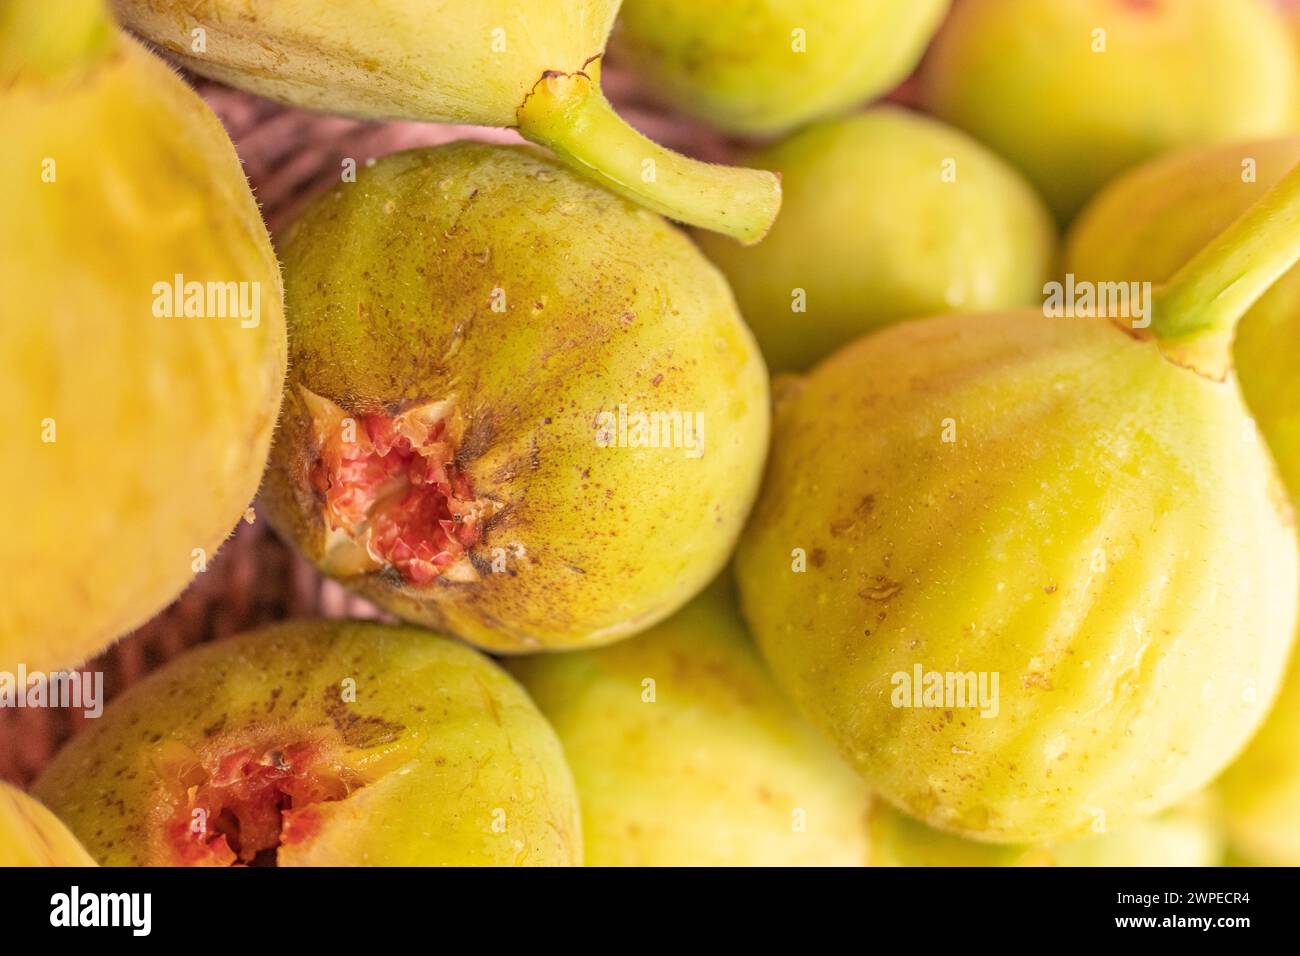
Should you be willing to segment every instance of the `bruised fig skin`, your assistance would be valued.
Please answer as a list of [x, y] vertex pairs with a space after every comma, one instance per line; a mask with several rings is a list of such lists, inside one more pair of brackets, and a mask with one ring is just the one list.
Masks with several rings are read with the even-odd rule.
[[[1300, 257], [1300, 170], [1295, 170], [1189, 261], [1155, 295], [1146, 330], [1117, 317], [1049, 318], [1043, 310], [925, 319], [896, 326], [857, 341], [818, 366], [779, 406], [765, 488], [737, 553], [737, 576], [745, 614], [778, 681], [882, 797], [932, 826], [988, 842], [1051, 844], [1114, 828], [1163, 810], [1205, 786], [1240, 751], [1262, 720], [1280, 682], [1296, 622], [1297, 554], [1291, 513], [1264, 444], [1241, 440], [1252, 425], [1234, 379], [1197, 346], [1222, 342], [1240, 315]], [[918, 668], [925, 688], [951, 686], [949, 694], [907, 691]], [[964, 688], [986, 688], [977, 708], [954, 676]]]
[[1039, 301], [1056, 252], [1056, 227], [1043, 203], [1017, 171], [966, 135], [925, 116], [883, 105], [846, 119], [821, 122], [752, 155], [753, 160], [782, 174], [785, 199], [781, 218], [763, 243], [748, 249], [701, 232], [696, 241], [725, 274], [773, 372], [802, 371], [859, 335], [902, 319], [955, 310], [971, 311], [1022, 306]]
[[1000, 845], [977, 842], [937, 830], [911, 818], [878, 799], [874, 800], [869, 816], [870, 848], [869, 865], [877, 867], [1028, 867], [1039, 866], [1094, 867], [1132, 867], [1141, 866], [1202, 867], [1217, 866], [1224, 853], [1223, 834], [1215, 819], [1212, 800], [1200, 795], [1157, 816], [1129, 824], [1123, 830], [1048, 847]]
[[95, 862], [68, 829], [47, 809], [31, 797], [6, 782], [0, 781], [0, 868], [65, 866], [74, 867], [96, 866]]
[[[15, 0], [0, 7], [0, 126], [6, 133], [0, 168], [6, 186], [0, 213], [0, 396], [6, 415], [0, 446], [7, 464], [0, 477], [4, 531], [0, 563], [6, 598], [0, 605], [0, 670], [47, 671], [76, 665], [167, 606], [211, 558], [248, 508], [262, 474], [283, 388], [287, 350], [277, 261], [234, 149], [216, 117], [171, 69], [115, 29], [98, 2]], [[177, 276], [204, 289], [191, 313], [171, 295]], [[208, 299], [208, 284], [234, 293]]]
[[624, 0], [611, 42], [612, 53], [626, 61], [647, 81], [649, 88], [674, 107], [734, 134], [776, 135], [807, 122], [836, 114], [885, 92], [905, 78], [917, 64], [949, 5], [947, 0], [766, 0], [741, 4], [729, 0]]
[[920, 76], [920, 96], [926, 110], [966, 130], [1019, 166], [1044, 194], [1060, 220], [1067, 223], [1093, 193], [1115, 175], [1165, 151], [1182, 146], [1278, 134], [1290, 129], [1297, 102], [1297, 56], [1280, 15], [1266, 3], [1232, 0], [967, 0], [957, 5], [936, 38]]
[[101, 865], [276, 866], [379, 865], [576, 865], [582, 862], [580, 822], [572, 780], [554, 733], [516, 682], [487, 658], [460, 644], [416, 629], [358, 622], [306, 621], [284, 624], [206, 645], [171, 661], [126, 691], [56, 756], [36, 783], [35, 792], [62, 816]]
[[675, 616], [634, 639], [602, 650], [514, 658], [508, 663], [556, 729], [574, 774], [581, 802], [588, 865], [603, 866], [860, 866], [864, 856], [866, 790], [860, 781], [796, 714], [765, 672], [737, 613], [729, 581], [720, 580]]
[[[636, 632], [668, 616], [707, 584], [724, 565], [757, 491], [768, 435], [767, 370], [722, 278], [687, 239], [658, 217], [603, 190], [531, 149], [465, 143], [389, 156], [315, 203], [291, 229], [282, 244], [292, 345], [290, 387], [261, 503], [274, 526], [326, 572], [397, 615], [501, 652], [592, 646]], [[659, 415], [656, 448], [632, 417]]]
[[[421, 0], [224, 0], [114, 0], [122, 22], [163, 49], [186, 69], [291, 105], [374, 119], [404, 119], [515, 128], [526, 138], [552, 149], [574, 168], [643, 205], [672, 218], [750, 242], [762, 238], [781, 205], [779, 178], [767, 172], [718, 166], [689, 159], [647, 140], [618, 117], [600, 90], [601, 58], [619, 6], [618, 0], [450, 0], [433, 4]], [[195, 29], [204, 35], [203, 49], [196, 48]]]

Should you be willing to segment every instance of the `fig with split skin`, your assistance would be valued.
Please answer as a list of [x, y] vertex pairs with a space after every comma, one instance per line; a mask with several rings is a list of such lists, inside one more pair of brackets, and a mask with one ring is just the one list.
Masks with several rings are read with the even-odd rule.
[[767, 675], [739, 617], [728, 580], [720, 580], [672, 618], [630, 640], [605, 649], [513, 658], [508, 664], [556, 729], [574, 775], [581, 803], [587, 863], [598, 866], [862, 866], [865, 850], [866, 789], [823, 740], [804, 724]]
[[785, 200], [781, 217], [763, 243], [749, 249], [701, 232], [696, 240], [729, 280], [745, 320], [755, 332], [771, 371], [801, 371], [864, 333], [902, 319], [953, 310], [972, 311], [1017, 307], [1041, 301], [1043, 284], [1054, 264], [1057, 229], [1042, 201], [1015, 169], [966, 135], [935, 120], [892, 106], [879, 106], [849, 118], [818, 123], [752, 155], [753, 160], [782, 174]]
[[780, 180], [769, 172], [717, 166], [689, 159], [647, 140], [618, 117], [600, 90], [600, 70], [605, 44], [619, 7], [619, 0], [454, 0], [432, 4], [419, 0], [209, 0], [201, 5], [183, 0], [113, 0], [123, 22], [195, 72], [294, 106], [369, 118], [414, 120], [515, 128], [527, 139], [552, 149], [564, 162], [638, 203], [674, 219], [753, 243], [767, 231], [780, 205]]
[[1292, 128], [1297, 103], [1298, 57], [1281, 15], [1267, 3], [1232, 0], [963, 0], [939, 32], [920, 75], [920, 97], [927, 110], [976, 136], [1020, 167], [1040, 189], [1062, 222], [1068, 221], [1105, 182], [1125, 170], [1174, 147], [1278, 134]]
[[76, 665], [163, 609], [207, 564], [250, 506], [265, 463], [284, 383], [286, 348], [280, 277], [273, 249], [233, 148], [217, 118], [170, 68], [117, 30], [98, 0], [13, 0], [0, 7], [0, 176], [5, 184], [0, 210], [0, 400], [6, 411], [0, 484], [5, 531], [0, 563], [6, 598], [0, 605], [0, 671], [47, 671]]
[[607, 643], [663, 620], [705, 586], [725, 564], [755, 495], [766, 450], [769, 412], [766, 369], [722, 277], [684, 236], [656, 215], [602, 189], [532, 149], [464, 143], [391, 155], [319, 199], [290, 230], [281, 245], [291, 330], [290, 384], [261, 502], [273, 525], [323, 570], [400, 617], [505, 653]]
[[904, 79], [917, 64], [949, 5], [948, 0], [762, 0], [742, 4], [729, 0], [624, 0], [611, 42], [612, 53], [630, 64], [654, 93], [676, 109], [701, 118], [727, 132], [752, 135], [776, 135], [810, 121], [844, 112], [857, 104], [884, 93]]
[[1216, 818], [1213, 800], [1202, 794], [1154, 817], [1132, 823], [1117, 831], [1045, 847], [981, 843], [931, 828], [876, 798], [869, 813], [869, 865], [879, 867], [1019, 867], [1046, 866], [1087, 867], [1205, 867], [1218, 866], [1224, 855], [1224, 836]]
[[233, 637], [185, 653], [130, 687], [58, 754], [36, 782], [35, 793], [60, 815], [101, 865], [207, 866], [456, 865], [577, 865], [583, 862], [578, 804], [558, 740], [520, 686], [490, 660], [461, 644], [416, 629], [358, 622], [299, 621]]
[[95, 862], [63, 823], [36, 800], [4, 781], [0, 781], [0, 868], [61, 866], [74, 867], [96, 866]]
[[835, 354], [790, 388], [776, 415], [772, 456], [758, 506], [738, 549], [737, 576], [744, 611], [777, 680], [881, 796], [931, 826], [988, 842], [1048, 844], [1113, 830], [1163, 810], [1206, 786], [1245, 746], [1277, 692], [1296, 626], [1297, 558], [1293, 515], [1265, 444], [1243, 440], [1253, 427], [1231, 367], [1229, 346], [1236, 321], [1300, 258], [1300, 169], [1295, 169], [1155, 290], [1150, 309], [1056, 316], [1045, 309], [919, 319], [867, 336]]

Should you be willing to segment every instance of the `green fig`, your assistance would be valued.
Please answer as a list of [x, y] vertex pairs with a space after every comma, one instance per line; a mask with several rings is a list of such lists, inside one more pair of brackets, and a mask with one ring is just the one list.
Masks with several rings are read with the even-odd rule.
[[1053, 267], [1056, 226], [1039, 198], [1015, 170], [967, 136], [936, 121], [896, 107], [882, 105], [852, 118], [823, 122], [753, 155], [753, 160], [782, 173], [785, 196], [783, 216], [763, 243], [748, 249], [701, 233], [699, 243], [728, 279], [772, 371], [803, 370], [861, 334], [905, 318], [942, 312], [1011, 308], [1041, 301], [1043, 284]]
[[0, 868], [61, 866], [82, 867], [95, 865], [94, 861], [67, 828], [47, 809], [35, 800], [9, 784], [0, 780]]
[[773, 450], [760, 500], [738, 551], [737, 577], [745, 613], [778, 682], [884, 798], [932, 826], [989, 842], [1051, 844], [1121, 827], [1166, 809], [1207, 785], [1247, 743], [1276, 695], [1296, 624], [1298, 566], [1294, 527], [1275, 467], [1262, 443], [1243, 441], [1251, 422], [1228, 364], [1228, 344], [1235, 321], [1300, 257], [1300, 173], [1297, 168], [1199, 252], [1129, 316], [1108, 306], [1073, 315], [1048, 309], [939, 317], [896, 325], [848, 345], [787, 390], [774, 424]]
[[290, 386], [262, 501], [273, 525], [325, 571], [397, 615], [503, 653], [605, 643], [657, 623], [703, 588], [725, 564], [756, 493], [766, 449], [769, 413], [766, 369], [723, 279], [688, 239], [657, 216], [607, 192], [529, 148], [463, 143], [391, 155], [319, 199], [288, 232], [282, 245], [292, 342]]
[[1050, 847], [1034, 847], [980, 843], [931, 828], [877, 799], [870, 810], [870, 865], [901, 867], [1002, 867], [1055, 866], [1082, 867], [1205, 867], [1217, 865], [1224, 853], [1223, 835], [1215, 820], [1210, 799], [1196, 798], [1152, 818], [1132, 823], [1121, 830]]
[[236, 154], [218, 119], [169, 67], [116, 30], [98, 0], [12, 0], [0, 6], [0, 177], [6, 185], [0, 215], [0, 401], [7, 417], [0, 444], [7, 465], [0, 478], [5, 534], [0, 556], [6, 598], [0, 605], [0, 671], [50, 671], [80, 663], [166, 606], [202, 568], [248, 509], [264, 467], [284, 383], [286, 351], [281, 284], [274, 252]]
[[659, 96], [675, 108], [701, 118], [727, 132], [746, 134], [775, 135], [812, 120], [840, 113], [897, 85], [915, 68], [947, 9], [950, 0], [763, 0], [742, 4], [720, 0], [624, 0], [611, 44], [612, 53], [627, 61]]
[[489, 0], [454, 0], [433, 4], [420, 0], [209, 0], [113, 0], [123, 21], [192, 71], [291, 105], [369, 118], [402, 119], [515, 128], [526, 138], [553, 150], [570, 165], [637, 202], [674, 219], [753, 243], [768, 230], [780, 205], [780, 182], [772, 173], [718, 166], [692, 160], [649, 141], [619, 118], [601, 92], [599, 67], [620, 0]]
[[[1095, 282], [1165, 281], [1208, 240], [1277, 183], [1300, 159], [1300, 136], [1193, 148], [1162, 157], [1126, 174], [1102, 191], [1079, 217], [1066, 238], [1065, 270], [1080, 280]], [[1300, 399], [1296, 393], [1300, 374], [1300, 269], [1292, 269], [1267, 291], [1239, 322], [1233, 344], [1233, 360], [1246, 402], [1294, 500], [1300, 502]], [[1256, 431], [1250, 428], [1242, 439], [1253, 440]]]
[[861, 865], [865, 851], [866, 788], [835, 754], [795, 713], [766, 673], [745, 632], [728, 585], [720, 581], [676, 615], [633, 640], [598, 650], [515, 658], [509, 664], [558, 733], [573, 771], [581, 803], [587, 863], [606, 866], [736, 866]]
[[272, 627], [192, 649], [130, 687], [56, 756], [36, 783], [35, 792], [64, 819], [102, 865], [224, 866], [435, 865], [570, 865], [582, 863], [580, 822], [573, 782], [555, 734], [516, 682], [487, 658], [455, 642], [418, 630], [362, 622], [300, 621]]
[[1228, 0], [964, 0], [940, 30], [920, 76], [920, 97], [928, 110], [975, 135], [1019, 166], [1045, 195], [1059, 218], [1067, 222], [1092, 194], [1113, 176], [1163, 151], [1180, 146], [1279, 133], [1290, 128], [1297, 105], [1298, 60], [1281, 16], [1264, 2]]

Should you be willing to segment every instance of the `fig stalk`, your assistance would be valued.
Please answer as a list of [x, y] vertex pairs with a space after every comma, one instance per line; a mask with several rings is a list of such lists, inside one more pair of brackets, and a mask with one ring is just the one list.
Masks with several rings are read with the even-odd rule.
[[569, 163], [620, 194], [671, 219], [730, 236], [749, 246], [763, 238], [773, 223], [781, 205], [780, 178], [768, 171], [718, 165], [695, 160], [656, 144], [635, 130], [615, 112], [600, 88], [600, 59], [596, 57], [575, 73], [546, 72], [518, 109], [518, 129], [525, 138], [548, 148]]
[[1231, 364], [1230, 349], [1236, 325], [1262, 295], [1300, 260], [1300, 165], [1295, 166], [1260, 199], [1174, 273], [1155, 293], [1151, 326], [1164, 351], [1181, 364], [1220, 379]]

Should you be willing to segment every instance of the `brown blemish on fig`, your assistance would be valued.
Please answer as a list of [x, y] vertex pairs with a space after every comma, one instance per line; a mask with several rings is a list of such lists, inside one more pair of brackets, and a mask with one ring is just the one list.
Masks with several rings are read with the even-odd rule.
[[373, 716], [363, 716], [355, 712], [339, 697], [336, 687], [326, 687], [323, 696], [323, 705], [326, 713], [346, 744], [357, 749], [368, 749], [396, 741], [405, 729], [404, 725]]

